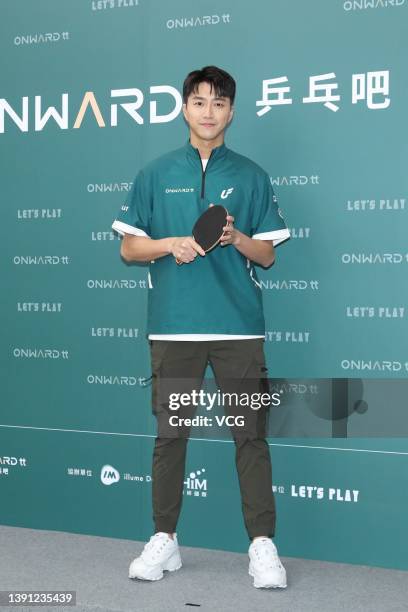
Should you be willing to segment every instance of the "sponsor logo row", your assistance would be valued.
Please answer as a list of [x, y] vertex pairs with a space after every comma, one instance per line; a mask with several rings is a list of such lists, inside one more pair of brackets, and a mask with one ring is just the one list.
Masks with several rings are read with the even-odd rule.
[[[349, 265], [350, 264], [367, 265], [408, 264], [408, 252], [344, 252], [338, 257], [341, 264]], [[67, 255], [14, 255], [12, 258], [12, 263], [17, 266], [35, 265], [42, 266], [70, 265], [72, 259]], [[145, 281], [125, 280], [113, 279], [89, 279], [87, 282], [87, 288], [149, 288]], [[281, 281], [263, 280], [259, 280], [259, 287], [266, 289], [270, 288], [275, 289], [306, 289], [309, 283], [311, 289], [318, 289], [318, 281], [309, 281], [285, 280]], [[308, 238], [310, 233], [304, 234], [302, 228], [302, 235], [296, 236], [299, 238]]]
[[[326, 499], [330, 501], [347, 502], [358, 502], [360, 491], [353, 489], [302, 484], [291, 484], [287, 487], [280, 485], [273, 485], [273, 492], [284, 494], [288, 491], [291, 497], [302, 499], [317, 500]], [[113, 465], [105, 464], [97, 473], [102, 484], [108, 486], [115, 485], [122, 481], [138, 484], [150, 484], [152, 480], [151, 474], [132, 474], [128, 472], [121, 473]], [[209, 491], [207, 469], [203, 467], [197, 470], [188, 472], [184, 484], [183, 494], [188, 496], [206, 498]], [[9, 476], [15, 467], [28, 467], [26, 457], [0, 456], [0, 476]], [[95, 469], [87, 467], [67, 467], [66, 474], [70, 477], [81, 477], [90, 478], [94, 477]]]
[[[338, 365], [342, 370], [349, 371], [387, 372], [402, 373], [408, 372], [408, 361], [404, 361], [384, 359], [368, 359], [350, 358], [341, 360]], [[61, 349], [30, 347], [15, 347], [11, 350], [13, 358], [21, 360], [27, 359], [50, 360], [70, 360], [70, 355], [69, 350]], [[85, 380], [88, 384], [99, 385], [139, 386], [143, 387], [148, 385], [148, 379], [142, 377], [108, 374], [97, 374], [93, 373], [87, 375]]]

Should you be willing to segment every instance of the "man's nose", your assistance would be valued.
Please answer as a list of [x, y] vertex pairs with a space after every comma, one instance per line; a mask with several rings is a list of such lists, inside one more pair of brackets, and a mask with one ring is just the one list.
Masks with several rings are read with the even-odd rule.
[[211, 104], [209, 104], [205, 107], [204, 112], [204, 117], [207, 118], [212, 118], [213, 116], [213, 108]]

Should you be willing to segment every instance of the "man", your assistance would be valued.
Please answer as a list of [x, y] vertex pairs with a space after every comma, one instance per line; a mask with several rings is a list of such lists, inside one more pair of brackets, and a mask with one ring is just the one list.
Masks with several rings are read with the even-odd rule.
[[[266, 370], [263, 346], [265, 330], [261, 291], [253, 262], [268, 268], [275, 260], [274, 246], [290, 236], [278, 208], [268, 174], [255, 163], [227, 148], [224, 142], [224, 133], [234, 113], [235, 81], [228, 73], [213, 65], [188, 74], [183, 85], [183, 115], [189, 127], [189, 141], [182, 147], [156, 159], [139, 172], [126, 201], [112, 227], [122, 235], [121, 254], [126, 261], [150, 262], [148, 308], [148, 337], [151, 351], [153, 412], [159, 421], [153, 456], [152, 487], [155, 532], [139, 557], [130, 564], [129, 573], [130, 578], [157, 580], [163, 577], [163, 570], [173, 571], [182, 567], [176, 530], [182, 499], [188, 429], [178, 428], [174, 434], [165, 434], [164, 419], [170, 415], [159, 386], [164, 381], [191, 380], [191, 389], [202, 382], [207, 363], [211, 365], [220, 387], [227, 388], [229, 380], [238, 387], [242, 381], [258, 390], [265, 384]], [[246, 435], [234, 435], [236, 458], [245, 524], [251, 543], [249, 549], [249, 573], [254, 577], [254, 587], [286, 587], [286, 574], [272, 539], [275, 529], [275, 504], [272, 489], [271, 465], [265, 425], [267, 408], [246, 412], [249, 424]], [[223, 204], [229, 213], [220, 245], [205, 253], [190, 234], [196, 219], [212, 204]]]

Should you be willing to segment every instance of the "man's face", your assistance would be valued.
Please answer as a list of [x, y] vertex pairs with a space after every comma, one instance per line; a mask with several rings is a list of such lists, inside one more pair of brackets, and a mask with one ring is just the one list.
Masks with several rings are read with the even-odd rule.
[[197, 138], [208, 141], [217, 140], [219, 136], [223, 137], [223, 133], [227, 125], [231, 121], [233, 114], [233, 107], [231, 107], [230, 99], [223, 97], [216, 97], [215, 91], [208, 82], [203, 82], [198, 85], [197, 91], [191, 93], [187, 100], [187, 104], [183, 104], [183, 113], [193, 135]]

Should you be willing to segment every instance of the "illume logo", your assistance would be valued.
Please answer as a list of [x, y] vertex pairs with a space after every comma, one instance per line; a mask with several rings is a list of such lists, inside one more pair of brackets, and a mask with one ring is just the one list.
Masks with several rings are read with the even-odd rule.
[[101, 482], [105, 485], [110, 485], [116, 483], [120, 480], [120, 475], [119, 473], [113, 466], [109, 465], [104, 465], [101, 470]]

